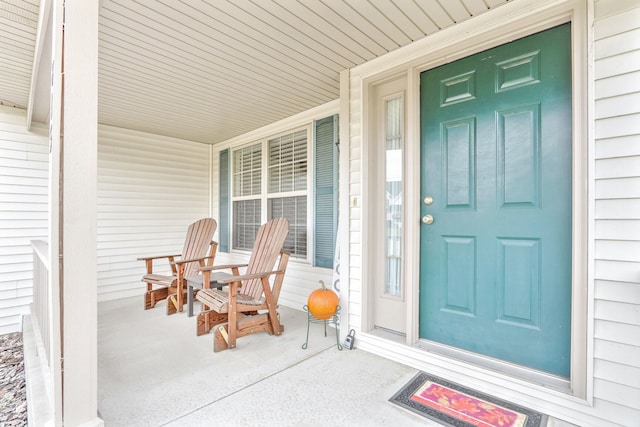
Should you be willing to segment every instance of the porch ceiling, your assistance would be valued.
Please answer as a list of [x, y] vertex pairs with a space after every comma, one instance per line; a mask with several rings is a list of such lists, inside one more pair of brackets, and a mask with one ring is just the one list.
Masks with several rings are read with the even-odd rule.
[[[219, 142], [338, 98], [340, 72], [378, 57], [440, 30], [504, 4], [508, 0], [279, 0], [102, 0], [99, 25], [99, 123], [208, 143]], [[28, 109], [31, 103], [48, 103], [48, 91], [38, 87], [40, 95], [30, 100], [33, 67], [37, 53], [39, 0], [0, 0], [0, 100], [2, 104]], [[35, 121], [46, 121], [48, 117], [32, 105]], [[40, 73], [48, 73], [49, 66], [39, 66]]]

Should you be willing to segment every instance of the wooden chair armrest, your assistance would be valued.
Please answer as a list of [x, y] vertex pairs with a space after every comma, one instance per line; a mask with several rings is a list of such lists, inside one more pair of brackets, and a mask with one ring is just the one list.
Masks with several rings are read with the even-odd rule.
[[259, 278], [276, 274], [284, 273], [284, 270], [275, 270], [273, 271], [265, 272], [249, 274], [245, 275], [234, 276], [229, 278], [223, 279], [219, 279], [217, 283], [225, 284], [247, 280]]
[[223, 265], [211, 266], [199, 267], [198, 270], [201, 271], [208, 271], [224, 269], [230, 269], [237, 268], [246, 267], [249, 265], [247, 264], [231, 264], [229, 265]]
[[173, 262], [173, 264], [178, 265], [184, 264], [192, 262], [205, 261], [203, 260], [212, 259], [216, 257], [214, 256], [206, 256], [204, 257], [192, 259], [183, 259], [176, 261]]
[[158, 259], [167, 258], [172, 258], [179, 257], [182, 255], [180, 254], [173, 254], [171, 255], [161, 255], [146, 257], [141, 257], [137, 258], [137, 260], [142, 261]]

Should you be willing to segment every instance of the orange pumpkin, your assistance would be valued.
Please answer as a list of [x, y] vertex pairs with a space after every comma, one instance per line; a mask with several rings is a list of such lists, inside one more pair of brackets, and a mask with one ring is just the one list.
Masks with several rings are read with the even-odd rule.
[[310, 295], [308, 299], [308, 307], [311, 314], [317, 319], [324, 320], [331, 318], [336, 313], [339, 299], [336, 293], [329, 289], [327, 289], [323, 281], [320, 281], [322, 288], [314, 290]]

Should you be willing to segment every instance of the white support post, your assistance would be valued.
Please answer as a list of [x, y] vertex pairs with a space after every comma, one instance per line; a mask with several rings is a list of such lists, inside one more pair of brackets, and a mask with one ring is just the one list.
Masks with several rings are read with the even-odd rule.
[[62, 186], [60, 182], [61, 163], [61, 123], [62, 107], [61, 103], [62, 77], [61, 65], [62, 61], [62, 41], [64, 21], [63, 1], [56, 0], [53, 4], [52, 11], [51, 46], [52, 55], [51, 60], [52, 85], [50, 94], [49, 165], [49, 222], [48, 226], [50, 267], [48, 280], [49, 284], [49, 331], [41, 333], [49, 333], [50, 353], [49, 376], [51, 380], [51, 386], [47, 391], [52, 418], [45, 425], [59, 427], [63, 425], [62, 410], [62, 305], [60, 290], [61, 283], [60, 268], [60, 239], [61, 225], [60, 220], [62, 212], [61, 197]]
[[62, 188], [60, 221], [61, 259], [61, 305], [63, 345], [63, 424], [71, 426], [101, 426], [104, 422], [98, 417], [97, 402], [97, 243], [96, 232], [97, 184], [98, 26], [99, 5], [96, 1], [76, 0], [64, 0], [64, 41], [62, 49], [63, 65], [61, 161], [61, 184]]

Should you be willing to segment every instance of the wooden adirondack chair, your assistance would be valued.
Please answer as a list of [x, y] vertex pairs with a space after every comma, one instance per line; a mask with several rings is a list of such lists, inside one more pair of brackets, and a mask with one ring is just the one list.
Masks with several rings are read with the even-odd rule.
[[[280, 323], [277, 311], [277, 303], [290, 254], [282, 248], [290, 225], [286, 218], [277, 218], [262, 225], [258, 232], [248, 265], [230, 265], [199, 268], [203, 277], [203, 289], [197, 293], [196, 299], [203, 303], [203, 310], [197, 317], [197, 334], [201, 335], [208, 332], [215, 327], [214, 352], [229, 348], [235, 348], [237, 338], [257, 332], [266, 332], [279, 336], [284, 329]], [[221, 289], [204, 286], [214, 280]], [[232, 273], [212, 272], [220, 269], [230, 269]], [[243, 275], [239, 274], [239, 268], [247, 266]], [[270, 276], [275, 276], [272, 287], [270, 283]], [[280, 260], [276, 269], [273, 269], [279, 256]]]
[[[146, 310], [154, 307], [159, 300], [167, 299], [167, 314], [172, 314], [182, 310], [185, 299], [186, 283], [185, 278], [198, 274], [197, 267], [212, 266], [218, 244], [212, 240], [218, 223], [212, 218], [203, 218], [190, 225], [188, 228], [183, 249], [181, 254], [142, 257], [137, 259], [145, 261], [146, 273], [140, 281], [147, 283], [147, 290], [144, 296]], [[167, 275], [153, 273], [153, 261], [159, 259], [167, 259], [172, 273]]]

